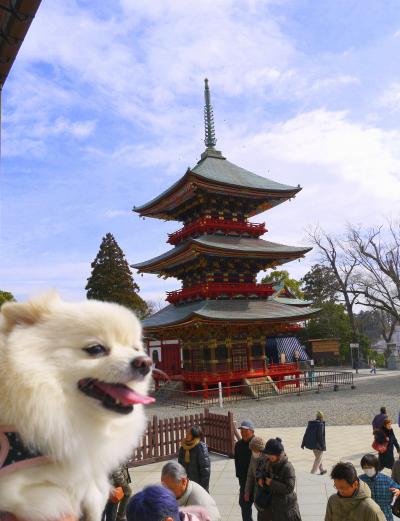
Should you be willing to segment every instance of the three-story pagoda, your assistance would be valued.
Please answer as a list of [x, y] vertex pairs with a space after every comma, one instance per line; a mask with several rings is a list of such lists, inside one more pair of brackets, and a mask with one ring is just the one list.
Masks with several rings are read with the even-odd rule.
[[270, 269], [304, 256], [311, 248], [287, 246], [259, 238], [266, 232], [265, 223], [255, 224], [249, 221], [249, 217], [270, 209], [294, 197], [302, 189], [276, 182], [248, 171], [230, 162], [216, 148], [213, 114], [208, 83], [205, 79], [205, 150], [196, 166], [188, 169], [178, 181], [156, 198], [133, 210], [141, 216], [182, 222], [183, 227], [168, 236], [168, 241], [173, 247], [164, 254], [132, 266], [142, 273], [150, 273], [181, 280], [182, 288], [167, 294], [169, 305], [143, 322], [145, 335], [153, 339], [150, 345], [160, 345], [155, 361], [170, 377], [183, 380], [186, 388], [207, 390], [222, 381], [227, 387], [253, 377], [273, 376], [281, 378], [287, 374], [297, 374], [297, 368], [289, 364], [276, 366], [277, 360], [268, 353], [268, 340], [285, 335], [299, 327], [299, 323], [316, 312], [301, 301], [284, 303], [273, 297], [275, 290], [270, 284], [258, 284], [256, 278], [259, 271]]

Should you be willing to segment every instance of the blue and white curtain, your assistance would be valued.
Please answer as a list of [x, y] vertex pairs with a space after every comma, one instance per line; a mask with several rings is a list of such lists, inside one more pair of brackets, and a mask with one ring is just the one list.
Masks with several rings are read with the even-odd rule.
[[306, 362], [309, 358], [304, 348], [296, 337], [267, 337], [266, 342], [266, 355], [272, 363], [279, 363], [280, 359], [280, 354], [284, 352], [287, 362], [291, 362], [295, 361], [295, 355], [296, 350], [299, 354], [299, 359]]

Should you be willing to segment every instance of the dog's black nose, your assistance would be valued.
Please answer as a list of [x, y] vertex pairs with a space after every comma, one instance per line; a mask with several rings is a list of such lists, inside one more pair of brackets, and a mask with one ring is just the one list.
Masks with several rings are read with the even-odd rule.
[[139, 356], [132, 360], [131, 365], [134, 370], [138, 372], [143, 376], [147, 375], [150, 371], [152, 365], [152, 361], [150, 357], [146, 356]]

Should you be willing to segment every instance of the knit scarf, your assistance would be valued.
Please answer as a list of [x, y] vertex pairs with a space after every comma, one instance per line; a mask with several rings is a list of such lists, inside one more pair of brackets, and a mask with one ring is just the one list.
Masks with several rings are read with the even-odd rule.
[[193, 440], [188, 442], [184, 439], [181, 443], [182, 448], [185, 450], [185, 456], [184, 460], [186, 464], [190, 462], [190, 450], [200, 443], [200, 438], [193, 438]]

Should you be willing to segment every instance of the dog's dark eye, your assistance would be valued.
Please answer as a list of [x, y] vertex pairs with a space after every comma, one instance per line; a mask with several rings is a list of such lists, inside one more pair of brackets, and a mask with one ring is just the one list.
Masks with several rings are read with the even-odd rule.
[[104, 356], [108, 354], [109, 350], [105, 347], [99, 344], [82, 349], [92, 356]]

